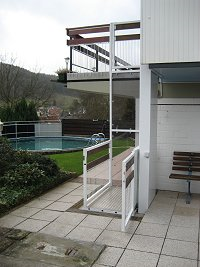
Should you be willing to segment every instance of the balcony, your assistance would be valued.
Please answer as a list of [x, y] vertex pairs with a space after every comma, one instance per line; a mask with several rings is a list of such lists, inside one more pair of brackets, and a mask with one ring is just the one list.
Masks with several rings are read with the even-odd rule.
[[[111, 25], [108, 24], [91, 26], [71, 28], [66, 28], [68, 39], [67, 44], [70, 48], [70, 52], [69, 73], [67, 73], [67, 87], [76, 88], [75, 82], [101, 81], [104, 82], [110, 79], [109, 73], [111, 57], [114, 61], [116, 71], [112, 73], [112, 79], [117, 81], [128, 80], [139, 80], [140, 48], [140, 22], [134, 22], [118, 23], [114, 25], [114, 40], [111, 41], [110, 30]], [[113, 56], [110, 54], [111, 44], [112, 43], [114, 50]]]

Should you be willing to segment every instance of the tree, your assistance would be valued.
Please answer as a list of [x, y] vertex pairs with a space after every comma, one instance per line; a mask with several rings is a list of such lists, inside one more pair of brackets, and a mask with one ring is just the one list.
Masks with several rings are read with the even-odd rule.
[[[10, 106], [12, 107], [14, 104], [24, 98], [33, 101], [37, 105], [41, 105], [49, 100], [53, 93], [53, 83], [51, 83], [50, 78], [45, 75], [38, 72], [31, 72], [27, 70], [15, 65], [16, 59], [12, 58], [8, 61], [6, 57], [0, 56], [0, 99], [3, 105]], [[9, 61], [9, 63], [5, 62]]]
[[85, 94], [81, 96], [79, 100], [74, 100], [74, 101], [71, 106], [70, 111], [75, 114], [80, 118], [88, 119], [92, 119], [107, 120], [109, 117], [109, 100], [108, 96], [103, 95], [99, 94]]
[[0, 108], [0, 117], [2, 121], [35, 121], [39, 119], [37, 115], [37, 113], [35, 105], [33, 102], [28, 103], [25, 99], [26, 98], [23, 98], [12, 106], [5, 106]]

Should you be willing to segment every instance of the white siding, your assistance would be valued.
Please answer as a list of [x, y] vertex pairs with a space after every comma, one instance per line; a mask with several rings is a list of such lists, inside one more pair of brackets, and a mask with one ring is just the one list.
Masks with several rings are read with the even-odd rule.
[[187, 62], [195, 62], [200, 61], [200, 0], [142, 0], [141, 28], [142, 26], [141, 35], [141, 63], [144, 64], [154, 63]]
[[139, 123], [139, 136], [140, 156], [139, 187], [139, 212], [144, 213], [148, 208], [155, 195], [156, 187], [156, 161], [157, 137], [156, 133], [157, 123], [157, 83], [158, 81], [156, 75], [152, 74], [147, 65], [141, 65], [140, 90], [140, 105], [139, 116], [140, 114]]
[[59, 123], [36, 123], [35, 126], [35, 136], [38, 137], [46, 137], [44, 136], [51, 137], [57, 137], [62, 136], [62, 126], [61, 122], [57, 122]]
[[[200, 150], [200, 99], [163, 99], [159, 100], [158, 111], [157, 142], [157, 153], [158, 157], [157, 164], [157, 188], [163, 190], [182, 191], [187, 192], [187, 185], [186, 181], [179, 180], [169, 179], [169, 176], [172, 171], [172, 157], [174, 151], [194, 151], [199, 152]], [[192, 192], [200, 193], [200, 182], [191, 181], [191, 187]]]

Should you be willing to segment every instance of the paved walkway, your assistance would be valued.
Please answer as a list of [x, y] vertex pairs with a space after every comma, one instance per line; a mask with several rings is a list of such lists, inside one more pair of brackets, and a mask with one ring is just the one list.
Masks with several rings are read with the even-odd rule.
[[[67, 209], [82, 198], [82, 185], [79, 183], [68, 182], [15, 210], [0, 219], [0, 226], [36, 232], [45, 233], [69, 239], [93, 242], [100, 244], [106, 244], [107, 247], [95, 264], [92, 266], [97, 267], [109, 266], [124, 267], [146, 266], [151, 267], [173, 267], [177, 266], [184, 267], [195, 267], [200, 266], [199, 257], [199, 223], [200, 195], [194, 195], [190, 205], [185, 205], [185, 197], [182, 193], [159, 191], [152, 204], [140, 223], [137, 221], [130, 221], [126, 234], [120, 231], [120, 226], [121, 220], [113, 216], [108, 217], [102, 216], [71, 212]], [[91, 191], [97, 185], [90, 185]]]
[[[120, 232], [121, 222], [120, 218], [113, 215], [105, 216], [102, 213], [98, 214], [89, 214], [82, 211], [75, 212], [70, 208], [82, 199], [83, 193], [83, 187], [81, 183], [76, 180], [61, 185], [38, 198], [16, 209], [0, 219], [0, 226], [23, 230], [48, 234], [66, 239], [93, 242], [97, 244], [105, 244], [107, 247], [93, 266], [98, 267], [112, 266], [119, 267], [174, 267], [178, 266], [183, 267], [200, 267], [200, 248], [199, 244], [200, 240], [199, 231], [200, 205], [200, 195], [194, 194], [192, 198], [191, 204], [185, 204], [185, 194], [176, 192], [164, 191], [159, 191], [149, 209], [146, 213], [141, 221], [130, 221], [126, 233]], [[97, 184], [89, 184], [89, 191], [92, 191], [100, 185]]]

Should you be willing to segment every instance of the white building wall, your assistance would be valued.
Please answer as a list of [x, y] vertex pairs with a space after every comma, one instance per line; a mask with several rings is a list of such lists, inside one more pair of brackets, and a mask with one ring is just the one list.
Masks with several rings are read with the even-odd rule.
[[148, 65], [142, 65], [140, 72], [140, 88], [139, 127], [139, 145], [140, 149], [139, 174], [139, 212], [144, 213], [148, 208], [155, 195], [156, 185], [156, 155], [157, 143], [156, 138], [157, 118], [156, 113], [157, 115], [157, 77], [151, 73]]
[[35, 126], [35, 136], [38, 137], [57, 137], [62, 136], [62, 124], [61, 122], [55, 123], [36, 123]]
[[141, 27], [141, 64], [158, 63], [189, 62], [195, 62], [200, 61], [200, 10], [200, 0], [142, 0]]
[[[172, 159], [174, 151], [200, 151], [200, 99], [195, 98], [191, 99], [176, 99], [178, 98], [169, 99], [160, 99], [158, 105], [158, 118], [157, 141], [157, 154], [158, 158], [157, 165], [157, 188], [159, 189], [177, 191], [187, 191], [187, 182], [180, 180], [169, 179], [169, 176], [172, 171]], [[200, 183], [198, 182], [192, 181], [191, 186], [191, 191], [193, 192], [200, 193]]]

